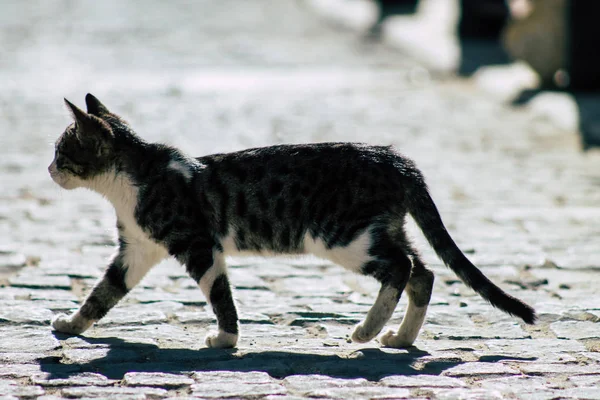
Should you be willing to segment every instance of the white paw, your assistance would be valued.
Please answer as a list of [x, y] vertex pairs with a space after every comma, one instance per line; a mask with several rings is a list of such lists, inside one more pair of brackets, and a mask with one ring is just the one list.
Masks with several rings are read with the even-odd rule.
[[357, 343], [365, 343], [373, 339], [379, 332], [370, 332], [366, 330], [364, 326], [360, 323], [355, 329], [352, 335], [352, 341], [356, 342]]
[[237, 344], [238, 338], [238, 334], [234, 334], [225, 332], [221, 330], [217, 332], [212, 332], [207, 335], [205, 342], [208, 347], [213, 348], [233, 348]]
[[74, 322], [74, 318], [61, 313], [57, 315], [53, 318], [51, 323], [54, 330], [65, 333], [73, 334], [77, 335], [85, 331], [92, 323], [86, 324], [80, 322], [78, 323]]
[[390, 330], [383, 335], [382, 335], [380, 339], [380, 343], [384, 346], [394, 348], [404, 348], [412, 346], [413, 342], [407, 338], [401, 336], [396, 334], [391, 330]]

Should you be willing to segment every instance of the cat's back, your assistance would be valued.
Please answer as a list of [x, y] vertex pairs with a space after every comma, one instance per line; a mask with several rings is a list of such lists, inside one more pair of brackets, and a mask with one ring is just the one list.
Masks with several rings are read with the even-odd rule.
[[197, 158], [197, 160], [209, 167], [222, 172], [231, 172], [243, 176], [247, 175], [253, 170], [258, 175], [297, 174], [304, 175], [313, 172], [318, 175], [322, 173], [339, 172], [343, 170], [361, 170], [367, 173], [370, 168], [384, 170], [388, 168], [395, 169], [410, 169], [414, 167], [412, 161], [399, 154], [390, 146], [375, 146], [362, 143], [334, 142], [324, 143], [279, 145], [249, 149], [235, 152], [215, 154]]

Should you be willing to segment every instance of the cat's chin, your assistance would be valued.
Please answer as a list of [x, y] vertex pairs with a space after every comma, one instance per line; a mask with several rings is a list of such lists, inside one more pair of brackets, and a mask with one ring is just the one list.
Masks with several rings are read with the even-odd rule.
[[81, 187], [71, 180], [67, 179], [62, 179], [59, 177], [55, 176], [51, 176], [54, 182], [60, 186], [62, 188], [68, 190], [72, 190], [77, 188]]

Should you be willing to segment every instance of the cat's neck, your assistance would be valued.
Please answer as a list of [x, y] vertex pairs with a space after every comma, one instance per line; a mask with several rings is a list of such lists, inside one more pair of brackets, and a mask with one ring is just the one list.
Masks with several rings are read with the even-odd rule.
[[113, 206], [119, 219], [124, 220], [130, 219], [133, 215], [137, 201], [137, 194], [138, 190], [136, 185], [134, 185], [129, 175], [122, 171], [118, 171], [114, 168], [93, 178], [89, 183], [88, 188], [104, 196]]
[[113, 206], [120, 220], [126, 220], [132, 217], [137, 201], [138, 186], [136, 180], [137, 171], [141, 166], [144, 161], [149, 159], [148, 153], [150, 152], [151, 145], [135, 135], [128, 132], [122, 132], [116, 135], [116, 156], [115, 165], [87, 182], [87, 188], [100, 194], [108, 200]]

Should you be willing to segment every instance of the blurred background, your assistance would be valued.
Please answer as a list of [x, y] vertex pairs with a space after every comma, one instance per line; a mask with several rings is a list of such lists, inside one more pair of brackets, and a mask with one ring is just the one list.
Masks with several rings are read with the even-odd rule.
[[416, 160], [425, 173], [444, 217], [459, 242], [474, 247], [472, 258], [481, 265], [538, 264], [547, 258], [563, 265], [585, 266], [593, 262], [591, 237], [598, 237], [600, 190], [598, 151], [582, 152], [600, 143], [598, 103], [598, 24], [591, 20], [599, 2], [582, 0], [378, 0], [213, 0], [179, 1], [4, 0], [0, 2], [0, 167], [1, 180], [0, 207], [2, 265], [9, 270], [43, 258], [80, 259], [80, 253], [105, 254], [94, 246], [112, 244], [113, 220], [111, 208], [93, 193], [60, 191], [45, 171], [53, 156], [53, 144], [70, 121], [63, 104], [63, 96], [83, 107], [85, 94], [90, 92], [127, 120], [144, 139], [177, 145], [193, 156], [271, 144], [325, 141], [358, 141], [393, 145]]

